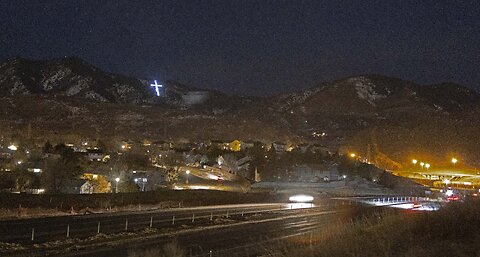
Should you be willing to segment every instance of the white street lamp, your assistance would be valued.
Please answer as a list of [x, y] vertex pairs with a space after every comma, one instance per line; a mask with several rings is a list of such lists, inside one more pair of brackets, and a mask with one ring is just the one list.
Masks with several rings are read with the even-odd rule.
[[189, 178], [190, 170], [186, 170], [186, 183], [189, 184]]
[[458, 159], [454, 158], [452, 158], [451, 161], [453, 163], [454, 167], [458, 161]]
[[116, 182], [115, 193], [118, 193], [118, 184], [120, 180], [120, 178], [118, 177], [116, 178], [115, 179]]

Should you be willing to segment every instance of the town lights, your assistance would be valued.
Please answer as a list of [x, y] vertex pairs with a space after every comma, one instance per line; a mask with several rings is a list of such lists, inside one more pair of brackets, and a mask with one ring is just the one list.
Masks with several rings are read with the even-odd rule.
[[426, 169], [428, 170], [430, 168], [430, 164], [426, 163], [425, 166]]
[[420, 166], [423, 168], [425, 165], [425, 163], [424, 162], [420, 162]]
[[18, 147], [12, 144], [7, 147], [9, 150], [16, 151], [18, 150]]
[[413, 159], [412, 162], [415, 166], [416, 165], [418, 161], [415, 159]]
[[356, 154], [354, 153], [350, 153], [350, 157], [355, 158], [356, 156]]

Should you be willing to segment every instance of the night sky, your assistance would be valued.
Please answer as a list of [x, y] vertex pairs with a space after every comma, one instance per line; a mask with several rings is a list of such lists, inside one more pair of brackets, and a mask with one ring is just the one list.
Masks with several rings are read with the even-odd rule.
[[398, 77], [422, 83], [455, 82], [480, 90], [480, 1], [404, 1], [390, 0], [368, 1], [236, 0], [212, 1], [134, 1], [130, 0], [80, 1], [0, 0], [0, 61], [15, 56], [37, 59], [51, 58], [75, 55], [107, 71], [162, 81], [170, 79], [194, 86], [218, 89], [230, 93], [254, 95], [265, 95], [311, 87], [320, 82], [361, 74], [372, 73]]

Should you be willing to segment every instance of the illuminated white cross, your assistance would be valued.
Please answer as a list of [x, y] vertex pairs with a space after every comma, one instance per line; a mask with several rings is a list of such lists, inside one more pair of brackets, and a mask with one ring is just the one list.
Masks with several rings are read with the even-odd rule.
[[151, 87], [155, 87], [155, 89], [157, 96], [160, 96], [160, 93], [159, 88], [163, 88], [163, 85], [158, 85], [156, 80], [154, 80], [155, 84], [150, 84]]

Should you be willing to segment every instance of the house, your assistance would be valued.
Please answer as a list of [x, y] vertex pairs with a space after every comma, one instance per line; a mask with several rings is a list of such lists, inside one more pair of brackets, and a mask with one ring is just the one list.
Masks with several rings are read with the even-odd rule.
[[309, 149], [309, 144], [305, 143], [298, 145], [297, 148], [301, 153], [306, 153]]
[[245, 150], [251, 148], [255, 146], [255, 143], [252, 141], [246, 141], [242, 143], [241, 146], [241, 150]]
[[287, 145], [281, 142], [274, 142], [273, 141], [272, 146], [275, 150], [277, 152], [285, 152], [287, 149]]
[[330, 154], [329, 149], [325, 146], [318, 144], [314, 144], [311, 146], [311, 150], [313, 153], [326, 154]]
[[105, 157], [106, 156], [102, 149], [94, 148], [88, 148], [87, 151], [87, 158], [91, 161], [103, 161], [103, 160]]
[[230, 147], [230, 142], [221, 140], [211, 140], [210, 143], [211, 146], [216, 147], [223, 150], [228, 150]]
[[127, 179], [135, 183], [140, 191], [150, 191], [164, 186], [164, 182], [166, 181], [166, 178], [164, 173], [148, 171], [135, 170], [137, 171], [132, 171], [131, 175], [127, 175], [126, 179]]
[[234, 141], [230, 142], [229, 147], [230, 151], [232, 151], [237, 152], [241, 150], [241, 148], [242, 142], [238, 140], [232, 140]]
[[66, 194], [91, 194], [94, 192], [94, 188], [91, 182], [86, 180], [77, 179], [73, 179], [71, 180], [67, 180], [60, 188], [60, 192]]
[[153, 141], [151, 145], [163, 151], [165, 151], [169, 150], [173, 148], [173, 144], [171, 142], [163, 141]]

